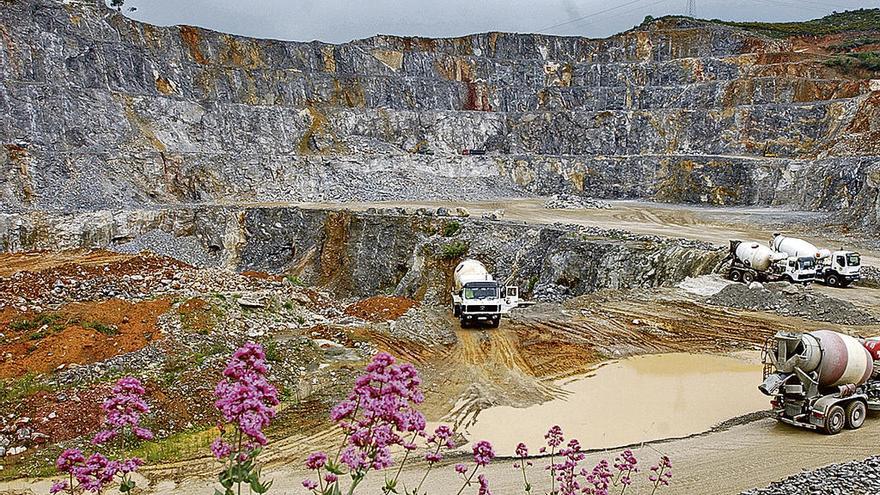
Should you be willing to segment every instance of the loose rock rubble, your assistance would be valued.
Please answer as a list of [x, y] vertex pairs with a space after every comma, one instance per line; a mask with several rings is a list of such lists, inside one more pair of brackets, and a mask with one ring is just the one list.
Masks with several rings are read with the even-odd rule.
[[548, 199], [544, 204], [544, 208], [551, 209], [607, 209], [612, 207], [609, 203], [592, 198], [567, 194], [555, 194]]
[[880, 493], [880, 457], [876, 456], [864, 460], [832, 465], [815, 470], [801, 473], [771, 484], [767, 487], [745, 491], [740, 495], [875, 495]]
[[706, 300], [711, 304], [756, 311], [772, 311], [780, 315], [801, 317], [812, 320], [851, 325], [866, 325], [879, 322], [876, 317], [856, 307], [852, 303], [813, 292], [809, 287], [780, 282], [766, 284], [754, 283], [749, 286], [738, 283], [728, 285]]

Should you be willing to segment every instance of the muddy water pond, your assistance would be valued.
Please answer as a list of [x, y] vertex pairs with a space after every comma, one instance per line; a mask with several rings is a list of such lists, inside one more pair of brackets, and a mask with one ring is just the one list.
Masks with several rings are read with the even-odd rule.
[[566, 438], [578, 438], [585, 449], [611, 448], [652, 440], [685, 436], [706, 431], [725, 420], [768, 408], [768, 399], [756, 389], [762, 379], [762, 369], [756, 353], [735, 357], [674, 353], [632, 357], [602, 365], [589, 374], [557, 383], [563, 394], [561, 398], [526, 408], [494, 407], [480, 411], [475, 423], [467, 428], [467, 436], [471, 441], [488, 440], [495, 444], [498, 455], [511, 455], [518, 441], [524, 441], [533, 452], [545, 443], [543, 435], [551, 425], [558, 424], [563, 428]]

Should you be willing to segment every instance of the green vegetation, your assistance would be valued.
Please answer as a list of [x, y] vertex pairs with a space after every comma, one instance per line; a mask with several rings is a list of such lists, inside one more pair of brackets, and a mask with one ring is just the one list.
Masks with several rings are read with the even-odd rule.
[[289, 283], [292, 287], [293, 286], [305, 287], [306, 285], [299, 277], [295, 275], [290, 274], [285, 277], [285, 278]]
[[834, 51], [841, 52], [846, 52], [869, 45], [880, 44], [880, 38], [870, 37], [863, 38], [859, 38], [853, 39], [837, 44], [830, 46]]
[[450, 221], [444, 225], [443, 234], [446, 237], [450, 237], [454, 236], [461, 230], [462, 226], [460, 222], [456, 221]]
[[38, 379], [36, 374], [32, 373], [27, 373], [21, 377], [14, 379], [0, 381], [0, 404], [16, 402], [38, 391], [48, 391], [52, 388]]
[[853, 52], [843, 55], [839, 55], [829, 59], [824, 62], [825, 65], [839, 69], [845, 72], [858, 71], [856, 70], [880, 71], [880, 52]]
[[203, 457], [212, 442], [219, 434], [218, 430], [213, 427], [209, 429], [177, 433], [160, 440], [144, 442], [128, 453], [131, 456], [142, 458], [149, 464], [156, 464]]
[[42, 313], [30, 319], [17, 319], [9, 323], [9, 329], [14, 331], [25, 332], [41, 329], [50, 332], [58, 332], [64, 329], [65, 325], [62, 316], [54, 313]]
[[54, 313], [43, 313], [30, 319], [18, 319], [13, 321], [9, 324], [9, 328], [14, 331], [25, 332], [35, 331], [29, 337], [30, 340], [40, 340], [52, 334], [62, 332], [67, 325], [80, 325], [82, 328], [94, 330], [105, 335], [114, 336], [120, 334], [119, 329], [115, 326], [106, 324], [96, 321], [81, 321], [77, 319], [65, 319], [62, 315]]
[[737, 22], [717, 20], [712, 20], [714, 23], [736, 27], [755, 32], [774, 38], [784, 38], [792, 36], [802, 36], [806, 35], [819, 36], [848, 32], [873, 31], [880, 29], [880, 9], [861, 9], [843, 12], [836, 12], [823, 18], [800, 22], [771, 23], [761, 22]]
[[456, 241], [442, 246], [440, 256], [443, 259], [456, 259], [461, 257], [468, 253], [469, 249], [469, 243], [462, 241]]
[[100, 322], [94, 321], [88, 321], [86, 322], [82, 322], [81, 326], [86, 329], [91, 329], [108, 336], [114, 336], [120, 333], [119, 329], [114, 325], [106, 325]]
[[279, 363], [283, 361], [284, 357], [283, 352], [279, 343], [275, 341], [272, 341], [265, 345], [264, 348], [266, 359], [270, 362]]

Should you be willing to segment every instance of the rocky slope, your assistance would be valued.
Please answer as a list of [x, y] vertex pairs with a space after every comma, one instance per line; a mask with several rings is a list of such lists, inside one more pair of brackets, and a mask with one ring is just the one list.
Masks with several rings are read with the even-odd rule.
[[[868, 227], [878, 222], [880, 83], [867, 73], [845, 74], [822, 63], [823, 57], [800, 50], [791, 39], [774, 39], [733, 27], [679, 18], [660, 19], [607, 39], [488, 33], [452, 39], [430, 39], [381, 36], [340, 45], [249, 39], [187, 26], [159, 27], [134, 22], [103, 6], [102, 1], [13, 0], [0, 8], [0, 111], [7, 116], [0, 125], [0, 195], [3, 210], [90, 209], [193, 203], [292, 201], [307, 199], [459, 198], [586, 191], [593, 196], [718, 204], [779, 204], [803, 208], [846, 209]], [[485, 150], [487, 155], [462, 155], [462, 149]]]
[[358, 212], [290, 207], [200, 207], [153, 210], [101, 211], [89, 213], [15, 214], [0, 216], [0, 244], [7, 250], [37, 249], [57, 250], [105, 247], [124, 252], [136, 252], [144, 248], [200, 266], [288, 274], [303, 282], [328, 287], [341, 296], [362, 296], [391, 292], [445, 304], [452, 284], [450, 273], [464, 255], [484, 261], [496, 276], [521, 287], [525, 295], [545, 300], [557, 300], [606, 288], [652, 287], [676, 283], [687, 277], [709, 273], [718, 267], [726, 252], [705, 243], [589, 227], [565, 225], [535, 226], [512, 222], [455, 217], [444, 211], [389, 209]]

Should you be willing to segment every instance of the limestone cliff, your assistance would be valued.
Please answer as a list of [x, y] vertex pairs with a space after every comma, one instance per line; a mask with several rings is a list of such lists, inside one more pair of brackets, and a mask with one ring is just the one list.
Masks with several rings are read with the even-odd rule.
[[[827, 210], [843, 209], [863, 226], [877, 225], [880, 214], [880, 81], [869, 73], [846, 74], [789, 39], [776, 39], [735, 27], [681, 18], [662, 18], [608, 39], [489, 33], [445, 40], [380, 36], [340, 45], [250, 39], [187, 26], [159, 27], [134, 22], [94, 1], [8, 0], [0, 4], [0, 195], [3, 211], [162, 207], [166, 205], [404, 198], [461, 198], [569, 191], [604, 197], [715, 204], [772, 204]], [[486, 155], [462, 156], [462, 149], [486, 150]]]

